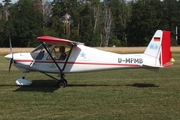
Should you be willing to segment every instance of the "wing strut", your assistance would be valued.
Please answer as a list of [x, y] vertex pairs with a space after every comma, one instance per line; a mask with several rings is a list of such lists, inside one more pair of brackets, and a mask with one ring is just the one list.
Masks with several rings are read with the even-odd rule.
[[55, 63], [59, 70], [61, 75], [61, 79], [64, 79], [64, 75], [63, 72], [66, 66], [68, 61], [73, 48], [75, 46], [72, 42], [71, 45], [71, 47], [68, 55], [65, 61], [63, 68], [61, 69], [54, 58], [53, 57], [50, 52], [47, 48], [45, 44], [42, 42], [42, 44], [50, 56], [54, 63]]
[[55, 60], [52, 56], [51, 54], [44, 43], [42, 41], [42, 44], [50, 56], [51, 58], [58, 68], [61, 74], [62, 74], [62, 70], [59, 66]]
[[60, 81], [56, 78], [44, 72], [40, 72], [42, 73], [53, 79], [58, 82]]
[[63, 78], [65, 77], [65, 76], [63, 72], [66, 66], [69, 59], [70, 55], [72, 52], [73, 47], [76, 46], [75, 44], [71, 43], [71, 48], [69, 53], [66, 59], [63, 67], [61, 68], [63, 69], [60, 68], [56, 61], [53, 57], [48, 49], [44, 43], [42, 41], [42, 44], [51, 58], [55, 64], [58, 68], [60, 72], [60, 75], [61, 79], [59, 80], [52, 76], [44, 72], [41, 72], [48, 76], [52, 78], [58, 82], [58, 87], [65, 87], [67, 84], [67, 80]]
[[70, 53], [71, 55], [72, 50], [75, 45], [72, 43], [69, 53], [67, 57], [64, 65], [62, 70], [63, 72], [67, 64], [67, 62], [69, 59]]

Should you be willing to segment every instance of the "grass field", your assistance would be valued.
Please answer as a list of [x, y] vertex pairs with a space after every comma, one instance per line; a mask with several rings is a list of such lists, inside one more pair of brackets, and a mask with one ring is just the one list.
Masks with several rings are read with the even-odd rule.
[[0, 120], [23, 120], [21, 119], [32, 120], [36, 119], [45, 120], [63, 120], [67, 119], [78, 120], [146, 120], [176, 120], [180, 119], [180, 54], [177, 53], [172, 55], [176, 61], [172, 67], [162, 69], [157, 73], [142, 69], [135, 70], [135, 69], [118, 70], [97, 72], [86, 73], [66, 74], [66, 78], [68, 81], [68, 87], [61, 89], [56, 88], [56, 83], [49, 78], [40, 73], [36, 72], [27, 74], [26, 79], [32, 80], [33, 84], [31, 86], [23, 87], [15, 85], [15, 79], [22, 77], [22, 73], [13, 66], [10, 73], [8, 73], [8, 67], [9, 61], [5, 60], [1, 54], [0, 59], [0, 108]]

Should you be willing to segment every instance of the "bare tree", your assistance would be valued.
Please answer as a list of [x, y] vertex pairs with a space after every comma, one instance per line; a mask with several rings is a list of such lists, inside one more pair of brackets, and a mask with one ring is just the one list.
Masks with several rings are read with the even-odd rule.
[[50, 0], [37, 0], [36, 4], [35, 2], [34, 4], [34, 8], [39, 11], [39, 12], [43, 14], [43, 24], [44, 22], [43, 29], [45, 24], [45, 26], [46, 26], [49, 20], [51, 13], [52, 6]]
[[105, 7], [104, 12], [105, 12], [104, 19], [104, 26], [105, 40], [105, 46], [108, 46], [110, 37], [111, 27], [112, 20], [112, 16], [110, 8], [108, 8], [108, 7], [105, 3], [104, 1], [104, 9]]
[[10, 4], [11, 0], [4, 0], [2, 1], [4, 4], [4, 11], [3, 11], [5, 15], [6, 21], [8, 21], [8, 17], [10, 13], [9, 12], [8, 8], [11, 4], [11, 2]]
[[63, 20], [65, 27], [64, 33], [65, 32], [68, 38], [70, 35], [70, 23], [71, 25], [70, 17], [71, 17], [67, 12], [64, 17], [64, 22]]
[[44, 23], [46, 26], [48, 22], [51, 14], [51, 8], [52, 10], [51, 2], [48, 0], [42, 0], [42, 1], [41, 5], [42, 3], [43, 14]]
[[94, 21], [95, 19], [94, 28], [94, 33], [95, 33], [98, 21], [99, 21], [99, 4], [98, 6], [94, 6]]

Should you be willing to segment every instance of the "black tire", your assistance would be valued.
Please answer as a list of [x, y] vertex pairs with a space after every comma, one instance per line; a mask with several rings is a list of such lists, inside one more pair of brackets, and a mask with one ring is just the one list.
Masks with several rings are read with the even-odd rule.
[[59, 81], [57, 84], [58, 88], [64, 88], [66, 85], [64, 81]]
[[66, 87], [68, 83], [66, 79], [63, 80], [65, 84]]

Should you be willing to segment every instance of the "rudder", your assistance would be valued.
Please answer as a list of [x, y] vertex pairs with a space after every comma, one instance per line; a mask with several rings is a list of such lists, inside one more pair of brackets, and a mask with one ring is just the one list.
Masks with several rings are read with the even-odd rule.
[[171, 54], [170, 47], [171, 43], [170, 38], [171, 38], [170, 33], [169, 31], [163, 31], [163, 36], [162, 37], [163, 41], [162, 39], [162, 43], [161, 47], [162, 45], [162, 50], [160, 60], [161, 65], [164, 66], [168, 65], [168, 64], [170, 61], [172, 57], [172, 52]]
[[[172, 54], [170, 50], [170, 41], [171, 35], [170, 37], [170, 32], [168, 31], [157, 30], [153, 37], [152, 38], [149, 44], [144, 53], [144, 55], [147, 61], [145, 64], [145, 65], [155, 67], [166, 67], [172, 65], [172, 63], [170, 61], [172, 57]], [[150, 60], [147, 60], [148, 59]]]

